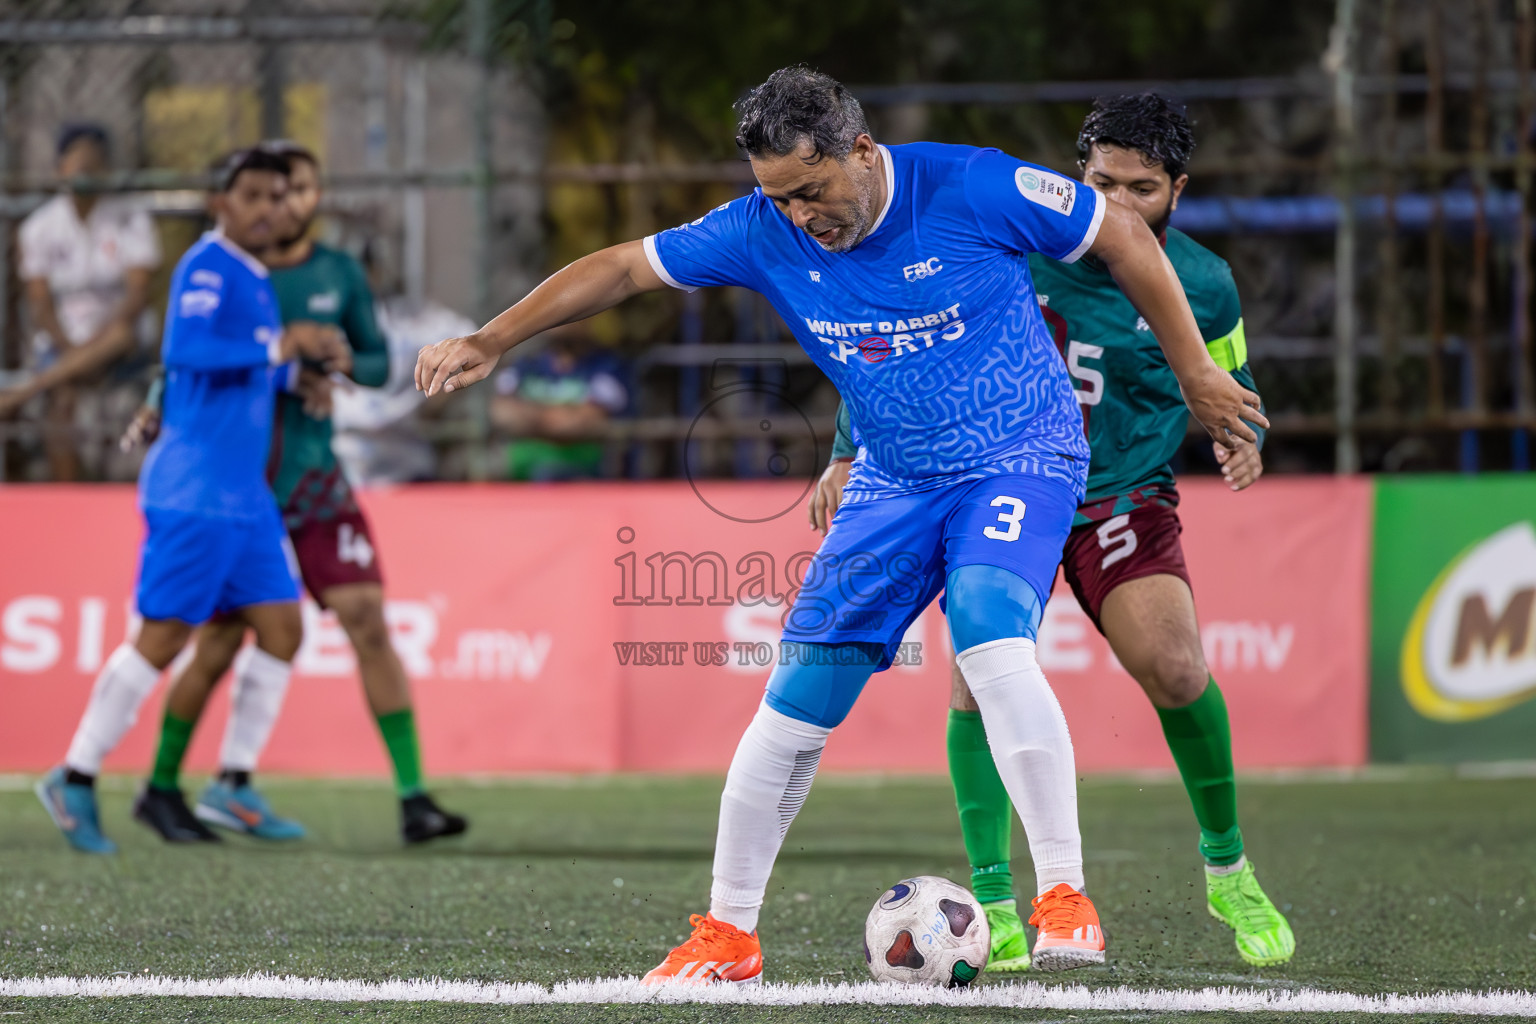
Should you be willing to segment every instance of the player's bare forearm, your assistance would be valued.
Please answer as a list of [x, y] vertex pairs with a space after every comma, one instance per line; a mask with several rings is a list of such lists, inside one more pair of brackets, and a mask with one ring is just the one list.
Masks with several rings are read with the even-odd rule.
[[488, 377], [502, 354], [541, 332], [597, 314], [637, 294], [668, 287], [648, 264], [641, 241], [633, 241], [610, 247], [573, 262], [544, 281], [528, 295], [473, 334], [440, 342], [420, 351], [416, 369], [416, 386], [430, 395], [460, 389]]
[[1241, 386], [1211, 358], [1175, 271], [1142, 217], [1115, 201], [1106, 201], [1106, 213], [1090, 253], [1103, 261], [1123, 293], [1143, 316], [1176, 376], [1193, 415], [1224, 448], [1258, 439], [1247, 421], [1267, 427], [1268, 422], [1259, 411], [1259, 396]]
[[1098, 235], [1090, 252], [1105, 264], [1121, 290], [1143, 316], [1163, 350], [1170, 366], [1181, 381], [1201, 373], [1205, 364], [1215, 365], [1205, 348], [1199, 329], [1176, 273], [1143, 219], [1121, 204], [1107, 199], [1107, 209]]

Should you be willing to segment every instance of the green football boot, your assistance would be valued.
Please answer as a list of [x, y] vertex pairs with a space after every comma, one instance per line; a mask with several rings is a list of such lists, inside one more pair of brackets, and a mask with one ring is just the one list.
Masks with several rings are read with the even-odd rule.
[[1209, 914], [1234, 929], [1236, 947], [1243, 960], [1253, 966], [1272, 966], [1287, 963], [1294, 954], [1295, 940], [1288, 922], [1263, 891], [1258, 883], [1253, 865], [1246, 862], [1241, 870], [1227, 875], [1216, 875], [1206, 872]]
[[990, 931], [990, 953], [986, 968], [988, 972], [1011, 973], [1027, 971], [1031, 965], [1027, 935], [1017, 910], [1016, 901], [1012, 899], [982, 904]]

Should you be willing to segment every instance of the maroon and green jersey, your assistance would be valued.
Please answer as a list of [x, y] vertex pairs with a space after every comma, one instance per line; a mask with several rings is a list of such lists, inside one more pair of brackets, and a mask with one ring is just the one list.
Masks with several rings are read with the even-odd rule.
[[[385, 383], [389, 374], [389, 355], [386, 341], [375, 319], [373, 297], [360, 263], [345, 252], [316, 242], [308, 259], [299, 265], [270, 270], [283, 322], [308, 321], [334, 325], [344, 333], [353, 351], [352, 377], [358, 384], [376, 387]], [[351, 497], [332, 450], [332, 420], [307, 416], [297, 395], [279, 393], [268, 473], [269, 482], [291, 529], [301, 520], [336, 503], [349, 504]]]
[[[1091, 451], [1086, 497], [1075, 520], [1078, 525], [1109, 518], [1149, 502], [1177, 504], [1170, 462], [1185, 437], [1189, 416], [1176, 378], [1151, 331], [1101, 262], [1088, 256], [1068, 265], [1032, 253], [1030, 270], [1044, 315], [1069, 370], [1082, 410]], [[1168, 229], [1164, 244], [1213, 359], [1248, 389], [1254, 390], [1237, 291], [1227, 262], [1175, 229]], [[834, 446], [834, 458], [854, 454], [846, 409], [839, 409], [839, 440]]]

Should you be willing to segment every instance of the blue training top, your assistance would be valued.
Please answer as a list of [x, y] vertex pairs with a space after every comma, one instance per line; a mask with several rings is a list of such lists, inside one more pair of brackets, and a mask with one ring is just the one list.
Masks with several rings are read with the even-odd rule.
[[769, 299], [799, 341], [844, 396], [863, 451], [855, 468], [844, 501], [916, 491], [1002, 473], [1031, 472], [1065, 479], [1082, 495], [1089, 459], [1081, 414], [1066, 370], [1041, 315], [1028, 267], [1030, 251], [1072, 263], [1092, 245], [1104, 215], [1106, 199], [1081, 183], [991, 149], [919, 143], [881, 148], [888, 197], [870, 234], [847, 253], [830, 253], [778, 211], [759, 189], [685, 225], [645, 238], [645, 252], [658, 275], [678, 289], [727, 284], [755, 289]]
[[165, 375], [162, 433], [147, 456], [139, 480], [139, 497], [142, 508], [168, 509], [222, 518], [251, 519], [270, 516], [274, 501], [264, 475], [273, 421], [275, 382], [279, 374], [268, 355], [283, 329], [277, 303], [265, 266], [216, 231], [205, 234], [179, 261], [171, 283], [162, 348]]

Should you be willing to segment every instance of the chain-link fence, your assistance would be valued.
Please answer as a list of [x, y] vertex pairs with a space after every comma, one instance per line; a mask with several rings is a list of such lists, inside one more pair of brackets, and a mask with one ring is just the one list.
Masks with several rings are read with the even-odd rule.
[[[1331, 33], [1293, 73], [1265, 77], [1144, 81], [854, 83], [882, 142], [927, 138], [993, 146], [1066, 170], [1074, 166], [1076, 129], [1094, 96], [1155, 87], [1188, 102], [1200, 143], [1174, 224], [1230, 260], [1243, 293], [1251, 359], [1274, 421], [1270, 465], [1282, 469], [1529, 468], [1528, 430], [1536, 425], [1531, 378], [1530, 142], [1532, 121], [1532, 0], [1335, 0]], [[566, 256], [683, 220], [751, 186], [750, 168], [671, 144], [641, 81], [624, 105], [623, 123], [580, 121], [549, 94], [535, 64], [506, 58], [493, 0], [465, 0], [449, 18], [353, 0], [218, 3], [206, 0], [37, 0], [0, 15], [0, 238], [0, 345], [12, 381], [30, 365], [32, 328], [16, 271], [16, 226], [55, 191], [55, 140], [61, 124], [91, 120], [111, 133], [113, 175], [92, 187], [136, 193], [152, 210], [166, 257], [153, 292], [161, 304], [169, 266], [203, 226], [202, 170], [216, 153], [266, 137], [293, 137], [321, 156], [327, 187], [322, 236], [368, 258], [376, 288], [402, 334], [426, 342], [435, 326], [493, 315]], [[592, 328], [592, 338], [626, 357], [627, 413], [589, 431], [603, 449], [603, 473], [623, 475], [766, 475], [824, 459], [836, 396], [758, 296], [726, 292], [646, 299]], [[499, 474], [501, 448], [486, 387], [440, 409], [411, 409], [408, 428], [433, 449], [419, 476], [476, 479]], [[33, 409], [1, 425], [7, 479], [46, 476], [38, 452], [47, 431], [68, 430], [105, 453], [134, 404], [124, 400], [88, 424], [59, 425]], [[115, 374], [130, 396], [153, 360], [153, 344]], [[132, 473], [104, 458], [97, 475]], [[1209, 457], [1192, 438], [1190, 468]]]

